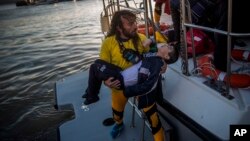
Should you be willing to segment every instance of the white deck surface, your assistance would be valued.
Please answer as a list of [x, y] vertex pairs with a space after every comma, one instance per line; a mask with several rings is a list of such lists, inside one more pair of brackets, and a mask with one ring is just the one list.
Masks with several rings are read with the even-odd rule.
[[[230, 88], [230, 93], [234, 98], [230, 100], [223, 96], [218, 92], [202, 83], [207, 80], [203, 77], [192, 76], [186, 76], [182, 74], [180, 70], [181, 66], [180, 60], [175, 64], [171, 65], [165, 74], [165, 81], [163, 81], [163, 85], [164, 99], [169, 102], [193, 120], [206, 129], [223, 140], [229, 140], [229, 129], [230, 125], [234, 124], [238, 125], [245, 124], [250, 124], [250, 119], [249, 121], [250, 113], [250, 89], [234, 89]], [[192, 70], [192, 59], [189, 59], [189, 70]], [[184, 138], [179, 140], [185, 140], [186, 136]]]
[[[87, 77], [88, 71], [80, 72], [76, 74], [58, 81], [56, 84], [57, 99], [57, 103], [59, 110], [63, 108], [63, 106], [68, 105], [68, 106], [72, 105], [74, 109], [75, 115], [75, 119], [74, 119], [63, 124], [59, 127], [60, 139], [62, 141], [111, 141], [112, 139], [110, 133], [112, 126], [105, 126], [102, 124], [103, 120], [107, 118], [112, 117], [111, 104], [111, 99], [109, 89], [103, 85], [101, 91], [100, 96], [100, 100], [97, 102], [84, 107], [83, 103], [83, 99], [81, 97], [85, 90], [87, 85]], [[135, 120], [135, 128], [130, 128], [132, 117], [132, 106], [128, 103], [126, 107], [125, 115], [124, 119], [125, 127], [123, 133], [114, 141], [141, 141], [142, 129], [142, 125], [143, 121], [136, 113]], [[146, 126], [145, 137], [145, 141], [153, 141], [153, 138], [149, 129]]]

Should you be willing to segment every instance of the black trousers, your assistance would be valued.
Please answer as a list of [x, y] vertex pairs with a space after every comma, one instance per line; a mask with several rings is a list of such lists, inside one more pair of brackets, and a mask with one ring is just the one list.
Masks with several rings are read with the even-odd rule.
[[120, 72], [123, 70], [119, 67], [110, 63], [108, 63], [105, 61], [98, 59], [94, 62], [94, 63], [90, 65], [89, 73], [88, 86], [86, 90], [87, 96], [87, 98], [90, 98], [97, 97], [100, 91], [101, 85], [102, 85], [102, 81], [104, 81], [111, 77], [114, 77], [114, 80], [118, 79], [120, 81], [121, 85], [120, 89], [123, 89], [124, 87], [123, 78]]
[[[247, 13], [249, 6], [249, 2], [247, 1], [239, 1], [233, 0], [232, 15], [232, 32], [237, 33], [250, 33], [250, 21], [245, 19], [248, 17], [248, 11]], [[217, 33], [215, 33], [215, 41], [216, 47], [214, 53], [214, 63], [215, 67], [223, 71], [227, 71], [227, 37], [228, 36]], [[227, 31], [227, 12], [228, 8], [227, 7], [228, 1], [226, 0], [220, 0], [218, 4], [217, 12], [215, 15], [218, 20], [216, 28], [222, 30]], [[235, 41], [238, 37], [232, 37], [232, 43], [231, 41], [232, 46], [229, 48], [233, 49], [233, 48]]]
[[[215, 7], [211, 11], [209, 20], [203, 20], [208, 18], [206, 17], [201, 17], [200, 21], [204, 21], [199, 23], [194, 23], [196, 24], [210, 27], [225, 31], [227, 31], [227, 24], [228, 26], [227, 18], [228, 4], [228, 0], [217, 0]], [[232, 13], [232, 32], [239, 33], [250, 33], [250, 21], [245, 19], [248, 17], [248, 9], [249, 5], [249, 1], [239, 1], [233, 0]], [[227, 35], [219, 34], [221, 33], [216, 33], [212, 34], [208, 32], [206, 32], [212, 39], [215, 43], [216, 47], [214, 53], [214, 64], [216, 68], [220, 70], [225, 71], [227, 70]], [[181, 29], [180, 24], [180, 10], [179, 1], [177, 0], [170, 0], [170, 4], [172, 18], [173, 22], [174, 30], [176, 34], [175, 36], [175, 40], [180, 42]], [[232, 37], [231, 47], [229, 48], [233, 49], [234, 44], [237, 37]], [[204, 0], [189, 0], [189, 2], [195, 2], [202, 1]]]

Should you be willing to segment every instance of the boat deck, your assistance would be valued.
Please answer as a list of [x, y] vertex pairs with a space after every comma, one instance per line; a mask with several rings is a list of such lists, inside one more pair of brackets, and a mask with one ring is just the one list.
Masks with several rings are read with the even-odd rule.
[[[61, 141], [77, 141], [81, 140], [88, 141], [100, 141], [102, 140], [107, 141], [112, 140], [110, 133], [112, 126], [104, 126], [102, 123], [104, 119], [112, 117], [111, 104], [111, 99], [109, 89], [103, 84], [99, 95], [100, 99], [98, 102], [88, 105], [84, 105], [82, 97], [81, 97], [85, 90], [87, 86], [88, 75], [88, 71], [84, 71], [62, 79], [56, 82], [56, 104], [59, 110], [73, 108], [76, 117], [72, 120], [62, 124], [59, 128], [59, 137]], [[144, 141], [152, 141], [153, 139], [152, 135], [147, 123], [146, 123], [144, 136], [143, 135], [143, 126], [144, 121], [138, 108], [134, 117], [134, 122], [132, 122], [132, 117], [133, 107], [132, 99], [131, 98], [126, 106], [124, 121], [125, 126], [124, 131], [115, 141], [140, 141], [143, 137], [145, 138]], [[166, 132], [168, 132], [170, 128], [165, 128]], [[169, 127], [166, 124], [165, 127]]]
[[[206, 79], [201, 77], [183, 75], [180, 71], [180, 59], [178, 62], [168, 67], [168, 71], [164, 74], [163, 85], [164, 100], [170, 103], [190, 118], [210, 132], [214, 134], [221, 133], [217, 136], [222, 139], [227, 139], [229, 136], [229, 124], [244, 124], [249, 123], [248, 117], [250, 116], [249, 112], [250, 102], [250, 89], [230, 89], [230, 93], [234, 96], [234, 99], [230, 100], [224, 97], [216, 91], [203, 84]], [[83, 100], [81, 97], [87, 87], [88, 71], [80, 72], [60, 80], [56, 82], [56, 103], [59, 110], [73, 108], [76, 117], [72, 120], [62, 124], [59, 128], [59, 137], [61, 141], [77, 141], [82, 139], [86, 141], [101, 140], [112, 140], [110, 133], [112, 126], [104, 126], [102, 123], [104, 119], [112, 117], [111, 104], [111, 99], [109, 89], [104, 85], [102, 85], [100, 95], [100, 100], [97, 102], [87, 106], [83, 104]], [[141, 141], [143, 132], [143, 123], [144, 121], [139, 110], [136, 110], [134, 125], [134, 127], [131, 127], [132, 123], [132, 99], [130, 99], [126, 107], [124, 118], [125, 128], [123, 133], [115, 140], [120, 141]], [[171, 138], [173, 128], [161, 117], [167, 138]], [[153, 138], [147, 123], [146, 122], [144, 138], [145, 141], [153, 141]], [[161, 113], [166, 114], [164, 107], [160, 107]]]

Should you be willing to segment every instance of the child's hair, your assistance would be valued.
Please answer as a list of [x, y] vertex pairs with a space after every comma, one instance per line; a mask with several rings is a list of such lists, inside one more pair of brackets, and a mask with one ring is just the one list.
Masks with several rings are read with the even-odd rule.
[[172, 47], [172, 51], [170, 52], [169, 53], [169, 59], [165, 59], [165, 62], [168, 64], [172, 64], [176, 62], [178, 60], [179, 56], [179, 44], [169, 44], [170, 47]]

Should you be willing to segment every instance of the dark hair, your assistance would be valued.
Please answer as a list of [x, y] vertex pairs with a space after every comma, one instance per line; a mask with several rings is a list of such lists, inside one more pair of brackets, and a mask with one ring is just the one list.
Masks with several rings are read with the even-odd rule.
[[[107, 34], [107, 38], [108, 37], [115, 35], [116, 35], [117, 40], [118, 39], [120, 38], [120, 33], [117, 29], [117, 27], [119, 27], [124, 30], [123, 23], [121, 19], [121, 17], [126, 18], [124, 19], [135, 18], [136, 20], [136, 15], [130, 11], [128, 10], [119, 10], [121, 11], [116, 11], [113, 16], [111, 21], [111, 25], [109, 30]], [[132, 39], [133, 44], [136, 49], [138, 48], [138, 44], [140, 39], [137, 33], [136, 36], [133, 38]]]
[[173, 51], [169, 53], [169, 55], [170, 59], [164, 61], [168, 64], [172, 64], [176, 62], [178, 60], [180, 52], [179, 54], [180, 50], [179, 52], [179, 44], [174, 44], [172, 45], [173, 47]]

